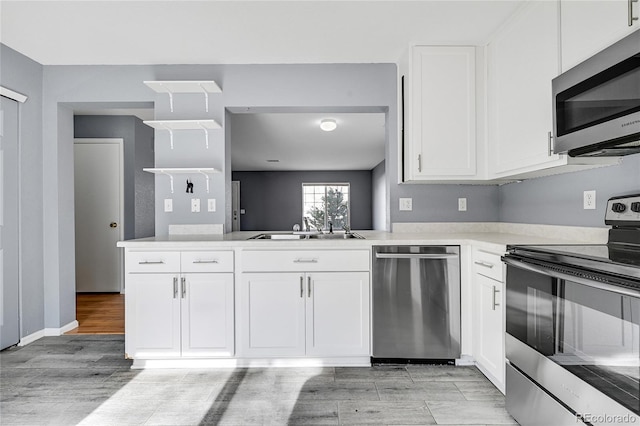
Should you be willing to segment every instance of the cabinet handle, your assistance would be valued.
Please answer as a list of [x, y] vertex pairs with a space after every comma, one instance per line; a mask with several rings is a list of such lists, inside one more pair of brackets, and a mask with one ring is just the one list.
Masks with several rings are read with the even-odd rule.
[[300, 297], [303, 298], [304, 296], [304, 280], [303, 276], [300, 276]]
[[182, 294], [181, 297], [184, 298], [185, 298], [186, 294], [186, 279], [187, 278], [183, 277], [181, 279], [181, 290]]
[[174, 299], [177, 298], [178, 290], [178, 282], [177, 284], [178, 279], [179, 278], [175, 277], [173, 279], [173, 297]]
[[310, 299], [311, 295], [311, 277], [309, 276], [307, 277], [308, 283], [308, 296]]
[[220, 262], [216, 259], [211, 259], [213, 260], [195, 260], [191, 263], [196, 264], [216, 264]]
[[160, 264], [164, 264], [164, 261], [160, 260], [161, 261], [139, 261], [138, 263], [141, 265], [147, 265]]
[[418, 172], [421, 172], [422, 171], [421, 154], [418, 154]]
[[633, 4], [634, 2], [638, 2], [638, 0], [628, 0], [628, 26], [633, 26], [633, 22], [638, 20], [638, 17], [634, 17], [633, 14]]
[[494, 264], [486, 262], [480, 261], [474, 261], [474, 264], [477, 265], [492, 269], [494, 266]]
[[316, 258], [297, 258], [299, 259], [294, 259], [293, 263], [318, 263], [318, 259]]
[[500, 304], [496, 302], [496, 294], [500, 292], [501, 291], [497, 289], [495, 285], [493, 286], [492, 303], [492, 310], [496, 311], [496, 306], [500, 306]]
[[551, 131], [549, 131], [548, 134], [548, 156], [552, 156], [553, 154], [553, 139], [554, 139]]

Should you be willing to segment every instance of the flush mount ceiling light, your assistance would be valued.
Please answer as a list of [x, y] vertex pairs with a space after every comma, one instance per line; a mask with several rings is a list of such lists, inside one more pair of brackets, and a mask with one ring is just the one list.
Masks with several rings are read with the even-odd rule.
[[323, 131], [327, 131], [327, 132], [335, 130], [337, 126], [336, 120], [332, 119], [322, 119], [320, 123], [320, 127]]

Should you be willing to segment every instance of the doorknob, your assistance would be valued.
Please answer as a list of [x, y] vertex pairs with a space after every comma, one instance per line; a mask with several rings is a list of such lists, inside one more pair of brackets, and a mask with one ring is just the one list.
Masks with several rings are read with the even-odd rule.
[[109, 228], [116, 228], [118, 226], [116, 222], [111, 222], [109, 226], [111, 227]]

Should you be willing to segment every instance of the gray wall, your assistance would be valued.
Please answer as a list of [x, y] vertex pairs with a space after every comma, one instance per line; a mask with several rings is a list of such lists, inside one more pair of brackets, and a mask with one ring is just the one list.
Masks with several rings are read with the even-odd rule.
[[[392, 186], [391, 208], [392, 222], [493, 222], [498, 220], [499, 214], [498, 208], [499, 190], [497, 186], [469, 185], [453, 185], [405, 184]], [[413, 211], [399, 211], [399, 201], [400, 197], [411, 197], [413, 201]], [[458, 198], [467, 198], [467, 211], [458, 212]], [[387, 173], [392, 174], [393, 165], [389, 164]]]
[[253, 172], [234, 171], [231, 178], [240, 182], [240, 207], [247, 212], [241, 216], [241, 230], [259, 230], [276, 231], [291, 230], [295, 223], [302, 225], [302, 183], [313, 183], [350, 182], [350, 202], [351, 226], [354, 230], [359, 229], [372, 229], [372, 202], [371, 171], [287, 171], [277, 172], [273, 171]]
[[44, 277], [43, 258], [43, 179], [42, 120], [43, 66], [6, 46], [0, 43], [0, 85], [26, 95], [30, 98], [19, 106], [19, 140], [20, 150], [19, 154], [20, 192], [20, 239], [22, 302], [20, 307], [22, 320], [21, 325], [21, 338], [44, 328], [44, 290], [43, 281]]
[[387, 180], [385, 168], [385, 161], [381, 161], [371, 172], [372, 198], [372, 228], [375, 230], [385, 230], [387, 221], [387, 212], [388, 210], [386, 192], [387, 194]]
[[[607, 167], [534, 179], [501, 186], [499, 190], [500, 220], [506, 222], [563, 225], [604, 227], [604, 217], [607, 198], [614, 196], [640, 193], [640, 154], [623, 157], [622, 165]], [[583, 210], [583, 194], [584, 190], [596, 190], [596, 210]]]
[[153, 175], [142, 171], [143, 167], [153, 167], [154, 161], [153, 141], [154, 133], [152, 128], [143, 124], [139, 118], [132, 116], [74, 116], [74, 138], [122, 138], [124, 142], [124, 235], [125, 239], [129, 239], [154, 236], [154, 220], [155, 192]]

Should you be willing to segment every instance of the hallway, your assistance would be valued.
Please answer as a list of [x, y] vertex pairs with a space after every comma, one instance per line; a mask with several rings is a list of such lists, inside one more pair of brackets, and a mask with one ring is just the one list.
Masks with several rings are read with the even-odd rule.
[[79, 327], [68, 332], [65, 334], [124, 334], [124, 294], [116, 293], [77, 293], [76, 298], [76, 318], [79, 324]]

